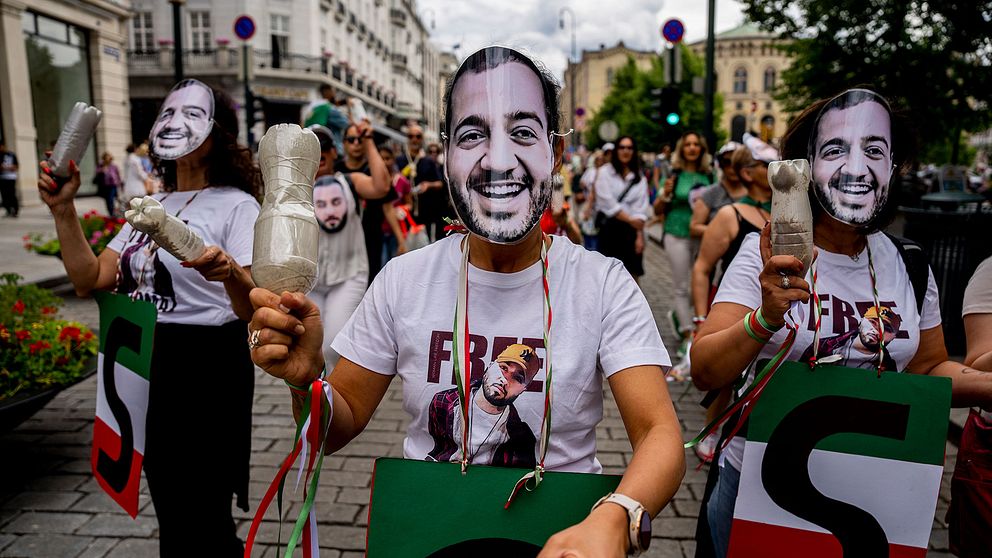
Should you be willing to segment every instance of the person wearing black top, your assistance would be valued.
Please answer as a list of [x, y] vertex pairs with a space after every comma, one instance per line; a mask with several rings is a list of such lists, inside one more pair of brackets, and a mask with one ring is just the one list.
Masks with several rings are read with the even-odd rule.
[[441, 171], [436, 159], [437, 155], [425, 154], [422, 149], [423, 141], [423, 132], [419, 125], [411, 125], [407, 131], [408, 145], [397, 159], [397, 166], [405, 176], [411, 180], [415, 197], [415, 209], [414, 217], [417, 222], [424, 225], [432, 241], [444, 237], [444, 217], [449, 215], [448, 194], [445, 189]]

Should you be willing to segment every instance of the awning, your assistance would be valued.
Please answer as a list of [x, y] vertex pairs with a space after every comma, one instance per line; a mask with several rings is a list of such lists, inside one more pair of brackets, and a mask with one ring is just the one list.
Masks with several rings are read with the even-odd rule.
[[395, 141], [405, 144], [407, 140], [406, 136], [400, 132], [384, 125], [374, 124], [373, 129], [375, 132], [383, 135]]

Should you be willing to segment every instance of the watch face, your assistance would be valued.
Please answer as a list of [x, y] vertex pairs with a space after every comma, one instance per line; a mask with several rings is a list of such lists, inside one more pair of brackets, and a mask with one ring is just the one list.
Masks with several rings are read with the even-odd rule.
[[642, 511], [640, 515], [640, 525], [638, 533], [638, 540], [641, 551], [647, 550], [651, 541], [652, 529], [651, 520], [648, 513]]

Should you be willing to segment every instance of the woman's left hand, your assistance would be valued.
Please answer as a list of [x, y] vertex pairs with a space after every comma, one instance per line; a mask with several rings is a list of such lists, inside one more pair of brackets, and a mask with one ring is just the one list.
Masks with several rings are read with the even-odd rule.
[[644, 238], [643, 233], [639, 231], [638, 235], [636, 236], [635, 245], [635, 254], [642, 254], [644, 249]]
[[232, 277], [238, 265], [226, 252], [217, 246], [208, 246], [200, 257], [186, 262], [181, 262], [181, 266], [196, 269], [206, 280], [221, 282], [225, 281]]
[[538, 558], [621, 558], [625, 556], [629, 541], [627, 533], [629, 522], [626, 510], [614, 504], [603, 504], [591, 512], [582, 522], [557, 533], [548, 540]]

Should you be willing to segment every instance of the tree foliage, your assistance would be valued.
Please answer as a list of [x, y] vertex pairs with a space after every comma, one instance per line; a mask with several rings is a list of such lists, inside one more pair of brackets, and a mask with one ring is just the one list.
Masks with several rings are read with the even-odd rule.
[[888, 98], [896, 107], [907, 110], [919, 133], [924, 154], [956, 145], [961, 131], [981, 131], [992, 124], [992, 112], [988, 104], [992, 86], [992, 0], [743, 0], [746, 17], [763, 28], [791, 41], [781, 47], [793, 58], [792, 66], [782, 74], [782, 83], [776, 95], [789, 111], [800, 111], [816, 99], [831, 97], [847, 88], [859, 85], [871, 87]]
[[[674, 144], [675, 139], [686, 129], [702, 129], [705, 117], [703, 96], [691, 93], [692, 78], [704, 74], [704, 62], [684, 45], [681, 45], [682, 65], [682, 94], [680, 100], [681, 123], [676, 126], [667, 125], [661, 118], [653, 117], [656, 110], [651, 108], [652, 100], [658, 97], [651, 90], [663, 88], [667, 82], [665, 65], [660, 55], [652, 59], [650, 70], [642, 70], [637, 67], [633, 58], [628, 58], [628, 63], [616, 71], [610, 92], [590, 122], [584, 136], [586, 143], [596, 147], [605, 143], [598, 135], [599, 125], [608, 120], [616, 122], [622, 135], [629, 135], [633, 137], [642, 151], [659, 151], [664, 143]], [[714, 122], [719, 123], [722, 112], [722, 101], [718, 95], [715, 101]], [[718, 138], [726, 137], [726, 132], [718, 130]]]

